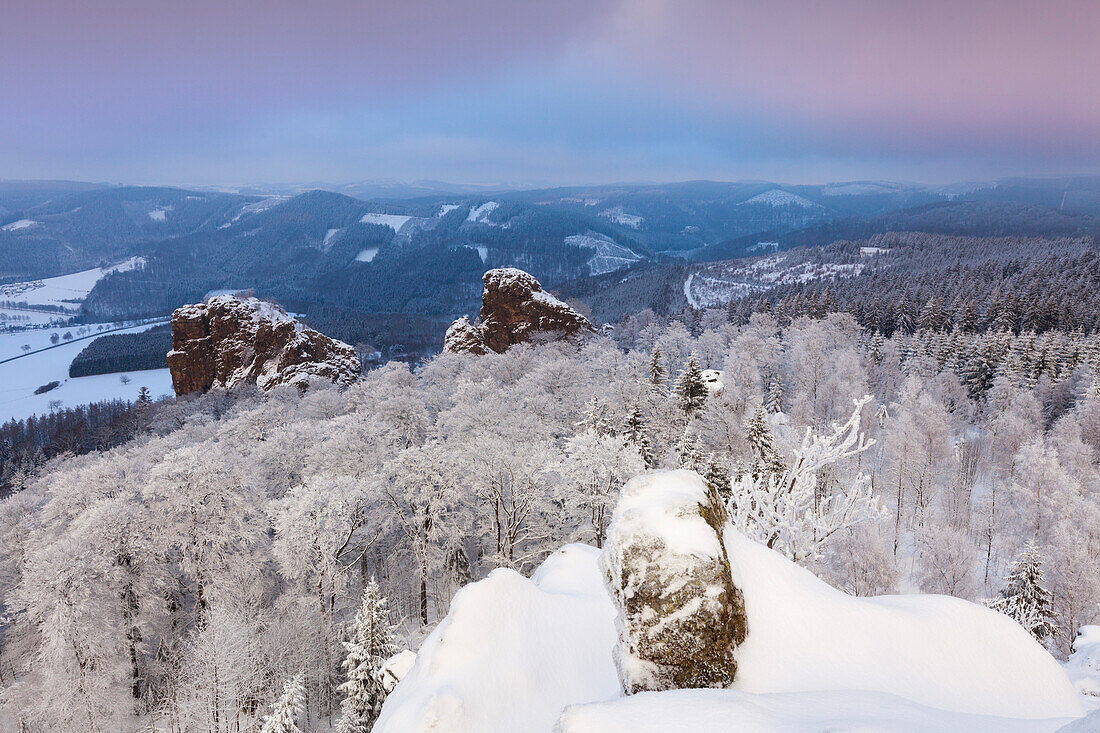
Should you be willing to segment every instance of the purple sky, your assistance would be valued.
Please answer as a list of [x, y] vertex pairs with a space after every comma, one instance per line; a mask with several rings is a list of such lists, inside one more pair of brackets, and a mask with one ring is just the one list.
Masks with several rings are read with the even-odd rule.
[[667, 0], [176, 0], [31, 0], [6, 3], [0, 22], [0, 178], [58, 178], [185, 184], [427, 178], [472, 183], [540, 184], [650, 180], [765, 178], [795, 182], [869, 178], [944, 181], [1009, 175], [1100, 172], [1100, 3], [1096, 0]]

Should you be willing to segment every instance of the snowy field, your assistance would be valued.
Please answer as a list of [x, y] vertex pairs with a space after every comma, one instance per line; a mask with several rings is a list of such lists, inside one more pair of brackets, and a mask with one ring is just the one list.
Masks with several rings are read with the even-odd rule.
[[[13, 419], [23, 419], [32, 415], [44, 415], [51, 411], [51, 403], [59, 401], [61, 407], [72, 407], [96, 401], [111, 399], [136, 400], [140, 387], [147, 386], [154, 397], [173, 394], [168, 368], [162, 369], [88, 376], [70, 379], [67, 374], [70, 363], [93, 339], [85, 339], [25, 356], [0, 365], [0, 423]], [[0, 334], [0, 360], [21, 353], [23, 344], [31, 345], [32, 350], [50, 346], [50, 334], [70, 332], [77, 336], [77, 329], [62, 328]], [[55, 380], [61, 383], [59, 387], [40, 395], [33, 394], [36, 388]], [[138, 333], [152, 328], [154, 323], [122, 330], [115, 333]], [[124, 373], [130, 382], [125, 385], [121, 378]]]
[[396, 215], [376, 213], [369, 213], [364, 215], [360, 219], [360, 223], [364, 223], [377, 224], [390, 227], [397, 233], [401, 231], [402, 227], [413, 217], [402, 215]]
[[113, 272], [125, 272], [144, 266], [144, 259], [140, 257], [133, 257], [123, 262], [107, 268], [96, 268], [61, 276], [39, 280], [0, 285], [0, 299], [26, 303], [30, 305], [48, 305], [65, 307], [76, 311], [78, 307], [99, 280]]
[[499, 202], [493, 201], [489, 201], [471, 209], [467, 217], [466, 222], [477, 223], [493, 226], [498, 225], [488, 217], [500, 206]]
[[643, 217], [636, 215], [625, 213], [622, 207], [615, 207], [615, 208], [602, 211], [599, 215], [608, 219], [615, 223], [635, 229], [638, 229], [645, 221]]

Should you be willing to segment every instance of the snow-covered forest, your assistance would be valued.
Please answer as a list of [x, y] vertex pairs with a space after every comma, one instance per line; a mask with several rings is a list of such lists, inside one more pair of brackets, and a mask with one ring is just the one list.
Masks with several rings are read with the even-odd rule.
[[[942, 593], [987, 603], [1015, 616], [1058, 657], [1065, 659], [1077, 628], [1100, 619], [1100, 337], [1057, 331], [1042, 333], [921, 331], [887, 337], [865, 331], [848, 315], [795, 319], [783, 327], [760, 312], [738, 327], [721, 308], [693, 318], [690, 327], [643, 312], [584, 344], [564, 342], [515, 346], [505, 354], [437, 356], [415, 371], [395, 362], [369, 373], [347, 390], [219, 393], [148, 407], [147, 429], [131, 442], [104, 452], [58, 459], [20, 480], [20, 489], [0, 504], [0, 724], [15, 730], [128, 730], [154, 723], [167, 730], [253, 730], [303, 712], [321, 730], [378, 714], [362, 666], [402, 648], [415, 648], [445, 613], [455, 590], [501, 566], [528, 572], [566, 541], [601, 546], [622, 483], [649, 467], [691, 467], [719, 488], [738, 527], [849, 594]], [[364, 628], [384, 630], [378, 650], [363, 636]]]

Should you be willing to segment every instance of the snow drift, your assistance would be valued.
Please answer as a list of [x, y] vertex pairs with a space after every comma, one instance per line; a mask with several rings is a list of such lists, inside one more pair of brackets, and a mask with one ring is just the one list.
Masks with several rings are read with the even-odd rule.
[[387, 700], [372, 733], [446, 733], [550, 731], [564, 706], [574, 703], [613, 699], [619, 695], [619, 686], [611, 655], [615, 640], [612, 609], [597, 569], [598, 550], [582, 545], [567, 545], [548, 558], [530, 579], [508, 569], [498, 569], [482, 581], [466, 586], [455, 595], [448, 615], [422, 645], [414, 665]]

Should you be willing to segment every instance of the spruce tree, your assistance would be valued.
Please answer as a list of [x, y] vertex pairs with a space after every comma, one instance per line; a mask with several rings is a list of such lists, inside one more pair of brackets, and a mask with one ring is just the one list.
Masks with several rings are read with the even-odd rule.
[[784, 386], [781, 378], [777, 375], [772, 375], [768, 383], [767, 393], [765, 397], [765, 407], [768, 412], [773, 414], [782, 412], [784, 395]]
[[259, 733], [301, 733], [296, 723], [296, 719], [303, 709], [304, 701], [303, 676], [299, 675], [285, 682], [283, 692], [273, 706], [272, 711], [264, 720]]
[[390, 623], [388, 601], [381, 593], [377, 582], [372, 578], [364, 590], [362, 605], [356, 616], [350, 641], [343, 643], [348, 655], [341, 664], [348, 679], [337, 689], [345, 695], [341, 705], [341, 716], [336, 729], [340, 733], [364, 733], [370, 730], [380, 713], [386, 694], [381, 681], [381, 669], [387, 659], [398, 651], [392, 639], [395, 626]]
[[623, 434], [627, 441], [637, 449], [647, 468], [653, 468], [655, 463], [651, 443], [647, 434], [647, 429], [639, 406], [635, 405], [632, 411], [624, 423]]
[[677, 379], [675, 390], [680, 408], [689, 416], [698, 412], [704, 405], [709, 392], [702, 376], [702, 370], [694, 353], [692, 353]]
[[1021, 557], [1011, 563], [1009, 575], [1005, 578], [1006, 584], [999, 597], [986, 602], [988, 606], [1007, 615], [1017, 621], [1035, 638], [1041, 642], [1054, 637], [1058, 634], [1053, 607], [1054, 594], [1043, 586], [1042, 560], [1035, 544], [1029, 541]]
[[655, 345], [651, 354], [648, 369], [650, 383], [656, 387], [665, 385], [666, 371], [663, 362], [663, 356], [659, 346]]
[[765, 410], [761, 407], [757, 407], [751, 416], [746, 427], [746, 438], [754, 457], [752, 470], [753, 478], [768, 474], [781, 474], [785, 468], [766, 417]]

